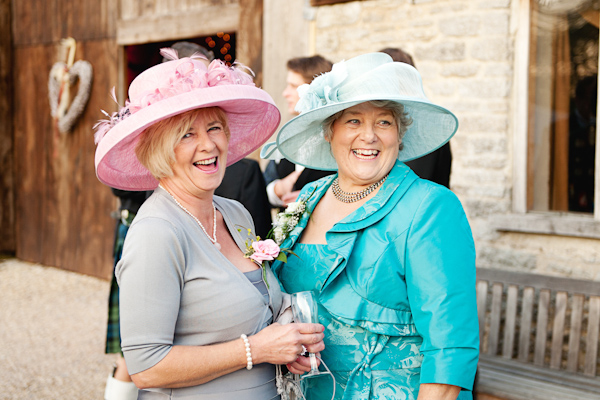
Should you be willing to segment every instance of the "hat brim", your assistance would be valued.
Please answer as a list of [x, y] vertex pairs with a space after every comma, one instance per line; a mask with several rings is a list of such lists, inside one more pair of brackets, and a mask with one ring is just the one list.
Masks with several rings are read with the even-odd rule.
[[421, 157], [434, 151], [441, 147], [451, 139], [458, 129], [458, 121], [455, 115], [448, 110], [423, 99], [403, 96], [386, 96], [384, 99], [374, 96], [354, 99], [350, 101], [328, 104], [301, 114], [291, 120], [282, 127], [277, 137], [277, 147], [282, 156], [295, 163], [311, 169], [334, 171], [338, 169], [337, 164], [332, 155], [330, 145], [324, 138], [322, 130], [322, 124], [325, 119], [339, 112], [359, 104], [371, 101], [384, 100], [397, 102], [402, 104], [412, 121], [402, 140], [404, 146], [397, 157], [401, 161], [408, 161]]
[[95, 157], [96, 172], [99, 180], [107, 185], [118, 189], [139, 191], [156, 189], [158, 182], [146, 168], [140, 163], [135, 154], [135, 149], [141, 133], [153, 124], [173, 116], [196, 109], [211, 107], [220, 107], [227, 114], [230, 136], [227, 160], [227, 165], [233, 164], [259, 148], [275, 132], [280, 121], [280, 114], [271, 97], [263, 90], [252, 86], [234, 85], [223, 85], [199, 89], [168, 98], [138, 111], [120, 122], [107, 132], [97, 146]]

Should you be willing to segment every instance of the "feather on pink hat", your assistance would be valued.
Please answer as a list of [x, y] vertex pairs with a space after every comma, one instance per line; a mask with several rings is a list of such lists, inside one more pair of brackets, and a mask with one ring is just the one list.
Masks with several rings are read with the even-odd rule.
[[213, 60], [207, 68], [201, 56], [178, 59], [176, 51], [169, 49], [162, 49], [160, 54], [173, 60], [149, 68], [134, 79], [129, 88], [129, 99], [119, 111], [110, 115], [103, 111], [110, 119], [98, 122], [94, 127], [97, 146], [95, 156], [96, 173], [99, 180], [108, 186], [124, 190], [151, 190], [157, 188], [158, 182], [136, 157], [135, 150], [140, 135], [150, 126], [164, 119], [195, 109], [218, 106], [227, 114], [230, 133], [228, 156], [228, 165], [235, 163], [261, 146], [276, 130], [280, 121], [280, 113], [269, 94], [255, 86], [250, 75], [242, 71], [243, 66], [237, 63], [230, 67], [219, 60]]

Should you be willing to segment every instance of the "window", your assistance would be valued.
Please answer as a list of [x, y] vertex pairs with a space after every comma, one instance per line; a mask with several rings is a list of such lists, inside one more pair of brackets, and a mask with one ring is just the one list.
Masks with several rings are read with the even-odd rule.
[[526, 137], [525, 211], [554, 211], [593, 214], [600, 206], [600, 199], [595, 196], [597, 177], [596, 163], [597, 149], [596, 115], [598, 94], [599, 0], [531, 0], [529, 12], [529, 49], [527, 71], [527, 108]]

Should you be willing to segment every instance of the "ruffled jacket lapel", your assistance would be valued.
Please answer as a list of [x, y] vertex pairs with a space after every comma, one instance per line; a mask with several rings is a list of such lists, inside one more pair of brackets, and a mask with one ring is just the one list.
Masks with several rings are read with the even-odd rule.
[[[322, 292], [326, 289], [344, 269], [351, 254], [359, 231], [375, 224], [391, 212], [414, 181], [418, 179], [417, 175], [408, 167], [401, 162], [397, 161], [385, 182], [374, 198], [368, 201], [356, 211], [334, 225], [326, 235], [327, 243], [330, 249], [339, 255], [323, 284]], [[310, 219], [310, 215], [337, 175], [323, 178], [308, 185], [301, 191], [300, 198], [308, 198], [306, 211], [295, 228], [291, 231], [288, 237], [282, 244], [281, 249], [292, 249]], [[279, 271], [284, 265], [279, 262], [274, 265], [273, 270], [277, 276]]]

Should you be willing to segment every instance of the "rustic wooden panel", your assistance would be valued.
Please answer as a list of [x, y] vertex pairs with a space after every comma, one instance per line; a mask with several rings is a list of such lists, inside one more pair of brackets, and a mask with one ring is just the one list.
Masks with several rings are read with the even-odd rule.
[[478, 281], [476, 287], [478, 316], [479, 328], [480, 346], [483, 348], [485, 337], [484, 338], [485, 327], [486, 321], [485, 320], [487, 309], [488, 281]]
[[536, 324], [536, 335], [534, 351], [534, 365], [543, 366], [545, 357], [547, 337], [548, 315], [550, 300], [550, 290], [540, 290], [538, 306], [538, 312]]
[[585, 297], [582, 295], [574, 295], [572, 298], [571, 317], [568, 348], [567, 363], [567, 370], [571, 372], [577, 372], [581, 335], [582, 322], [583, 318], [583, 306]]
[[14, 199], [14, 173], [12, 111], [12, 103], [13, 63], [11, 25], [11, 0], [0, 0], [0, 93], [4, 94], [0, 98], [0, 171], [3, 171], [0, 175], [0, 252], [14, 253], [16, 244], [15, 240]]
[[316, 7], [316, 6], [331, 5], [340, 3], [344, 3], [352, 1], [365, 1], [363, 0], [311, 0], [311, 6]]
[[78, 40], [114, 38], [115, 34], [115, 22], [117, 18], [117, 0], [80, 0], [76, 1], [56, 0], [21, 0], [13, 2], [13, 22], [14, 42], [15, 46], [57, 43], [62, 38], [70, 36]]
[[556, 301], [552, 335], [551, 351], [550, 368], [555, 369], [559, 369], [561, 365], [563, 344], [564, 340], [564, 331], [566, 312], [568, 297], [566, 292], [558, 292], [556, 295]]
[[538, 289], [546, 289], [563, 291], [571, 293], [576, 293], [596, 296], [600, 296], [600, 286], [597, 281], [587, 280], [583, 280], [555, 277], [545, 275], [525, 273], [515, 273], [510, 271], [481, 268], [477, 268], [477, 278], [495, 282], [503, 282], [507, 284], [512, 284], [520, 286], [526, 286]]
[[503, 285], [500, 283], [494, 283], [492, 289], [491, 319], [490, 326], [490, 331], [488, 343], [488, 349], [487, 353], [491, 355], [496, 355], [497, 351], [500, 333], [500, 324], [501, 308], [503, 289]]
[[512, 356], [514, 345], [515, 329], [516, 325], [517, 315], [518, 287], [514, 285], [510, 285], [507, 292], [506, 314], [504, 332], [503, 348], [502, 353], [503, 357], [510, 359]]
[[241, 11], [240, 15], [239, 26], [236, 39], [236, 49], [237, 59], [242, 63], [250, 67], [256, 75], [254, 80], [257, 86], [262, 86], [262, 67], [263, 19], [263, 0], [240, 0], [239, 2]]
[[587, 332], [586, 345], [586, 350], [584, 366], [584, 375], [591, 376], [596, 376], [599, 339], [600, 319], [600, 297], [592, 296], [589, 301], [589, 311]]
[[527, 362], [529, 357], [530, 344], [531, 330], [531, 326], [533, 314], [533, 309], [535, 290], [530, 287], [526, 287], [523, 291], [522, 305], [520, 325], [518, 352], [518, 361]]
[[15, 141], [17, 208], [17, 258], [105, 278], [109, 277], [112, 270], [111, 250], [114, 232], [114, 224], [109, 215], [116, 203], [110, 191], [96, 179], [94, 167], [94, 154], [95, 148], [91, 126], [101, 117], [100, 108], [112, 110], [109, 89], [116, 83], [117, 47], [112, 39], [107, 41], [79, 42], [75, 60], [84, 59], [90, 62], [94, 69], [94, 81], [88, 106], [71, 133], [59, 134], [55, 128], [49, 110], [47, 87], [48, 73], [56, 58], [57, 50], [55, 46], [33, 46], [15, 50], [15, 66], [18, 71], [15, 86]]
[[117, 24], [117, 43], [127, 45], [181, 39], [211, 35], [217, 32], [233, 32], [237, 30], [239, 25], [240, 11], [239, 4], [230, 4], [232, 5], [207, 7], [200, 10], [190, 10], [183, 12], [173, 12], [168, 15], [143, 15], [136, 18], [119, 20]]

